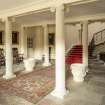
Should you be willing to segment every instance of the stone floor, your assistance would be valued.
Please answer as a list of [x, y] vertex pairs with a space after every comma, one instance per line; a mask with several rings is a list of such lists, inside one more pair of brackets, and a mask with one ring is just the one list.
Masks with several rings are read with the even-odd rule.
[[77, 83], [72, 80], [72, 79], [73, 78], [69, 79], [68, 84], [69, 94], [66, 96], [65, 96], [64, 100], [58, 99], [50, 95], [47, 96], [38, 103], [37, 105], [105, 105], [105, 65], [102, 63], [100, 63], [95, 60], [90, 60], [89, 63], [90, 61], [89, 68], [90, 68], [89, 72], [86, 77], [84, 82], [82, 83]]
[[[5, 70], [4, 69], [6, 68], [2, 67], [0, 70], [1, 71], [0, 74], [1, 74], [0, 79], [0, 90], [1, 94], [6, 94], [6, 96], [11, 93], [12, 93], [12, 96], [16, 96], [13, 102], [18, 99], [15, 99], [19, 97], [21, 97], [21, 99], [23, 98], [30, 102], [35, 103], [36, 103], [40, 100], [50, 92], [53, 90], [54, 84], [54, 73], [55, 75], [54, 70], [55, 72], [54, 68], [55, 68], [53, 64], [53, 62], [51, 66], [47, 67], [43, 67], [41, 62], [38, 62], [35, 67], [33, 71], [29, 73], [23, 72], [24, 68], [23, 64], [17, 65], [12, 65], [14, 66], [12, 67], [17, 69], [13, 69], [16, 75], [17, 75], [16, 78], [15, 78], [8, 80], [3, 79], [2, 76], [3, 75]], [[5, 101], [0, 101], [1, 102], [9, 101], [9, 98], [5, 100], [5, 97], [3, 98]], [[12, 105], [10, 104], [5, 104], [8, 105]], [[11, 100], [9, 103], [12, 102]], [[3, 96], [4, 95], [0, 96], [3, 97]], [[4, 103], [3, 105], [5, 105]], [[13, 105], [15, 105], [14, 103]], [[25, 103], [24, 105], [26, 105]]]
[[[67, 87], [69, 91], [69, 94], [66, 96], [65, 96], [64, 100], [58, 99], [50, 95], [50, 94], [48, 95], [36, 104], [36, 105], [105, 105], [105, 65], [103, 63], [95, 61], [96, 60], [90, 60], [89, 68], [89, 72], [86, 77], [84, 82], [82, 83], [77, 83], [72, 80], [72, 76], [67, 82]], [[35, 104], [31, 103], [24, 99], [14, 95], [12, 93], [6, 92], [5, 91], [1, 89], [0, 92], [0, 105], [35, 105]]]
[[[23, 63], [19, 63], [21, 64], [14, 64], [13, 66], [13, 70], [14, 72], [23, 71], [25, 69], [23, 65]], [[0, 69], [0, 75], [1, 77], [4, 73], [5, 75], [5, 66], [1, 66]]]
[[[24, 99], [19, 97], [20, 96], [17, 96], [11, 93], [4, 90], [5, 89], [0, 89], [0, 105], [33, 105], [35, 104], [31, 103]], [[13, 68], [14, 72], [25, 70], [24, 69], [23, 63], [19, 64], [14, 64]], [[5, 72], [5, 67], [3, 66], [1, 67], [0, 68], [0, 76], [2, 76]]]

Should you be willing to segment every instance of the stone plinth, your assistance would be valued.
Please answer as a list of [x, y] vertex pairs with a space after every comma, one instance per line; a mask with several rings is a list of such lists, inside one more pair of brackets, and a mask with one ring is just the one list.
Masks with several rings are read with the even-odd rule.
[[71, 65], [72, 72], [73, 76], [73, 80], [77, 82], [83, 82], [84, 80], [85, 75], [86, 77], [86, 66], [82, 65], [84, 64], [75, 63]]
[[30, 72], [34, 70], [36, 60], [33, 58], [29, 58], [24, 60], [24, 65], [26, 72]]

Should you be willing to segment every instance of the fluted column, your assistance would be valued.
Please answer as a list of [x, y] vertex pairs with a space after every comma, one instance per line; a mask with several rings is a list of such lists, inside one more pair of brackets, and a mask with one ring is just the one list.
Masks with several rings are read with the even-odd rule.
[[6, 67], [5, 76], [4, 74], [3, 78], [8, 79], [15, 77], [17, 76], [15, 74], [14, 76], [13, 69], [13, 60], [12, 47], [12, 25], [11, 21], [7, 18], [5, 20], [5, 44], [6, 54], [5, 58], [6, 56]]
[[56, 97], [60, 98], [64, 98], [64, 97], [67, 93], [67, 91], [65, 85], [65, 42], [64, 27], [64, 5], [60, 5], [56, 7], [56, 35], [55, 37], [56, 43], [55, 42], [56, 47], [56, 63], [55, 78], [56, 78], [55, 81], [55, 88], [53, 92], [51, 94]]
[[88, 21], [84, 21], [83, 24], [83, 31], [82, 36], [83, 50], [83, 63], [87, 68], [88, 66]]
[[47, 66], [51, 65], [50, 61], [49, 60], [49, 52], [48, 39], [48, 29], [47, 24], [45, 25], [43, 25], [44, 31], [44, 58], [45, 56], [43, 66]]

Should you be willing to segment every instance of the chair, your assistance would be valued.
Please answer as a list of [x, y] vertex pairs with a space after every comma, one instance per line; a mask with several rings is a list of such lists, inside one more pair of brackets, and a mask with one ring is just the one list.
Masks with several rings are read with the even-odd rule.
[[4, 66], [5, 64], [5, 58], [4, 53], [4, 49], [0, 48], [0, 66]]
[[23, 54], [19, 54], [18, 51], [18, 49], [17, 48], [12, 48], [13, 54], [13, 63], [18, 63], [23, 62], [23, 57], [24, 59]]

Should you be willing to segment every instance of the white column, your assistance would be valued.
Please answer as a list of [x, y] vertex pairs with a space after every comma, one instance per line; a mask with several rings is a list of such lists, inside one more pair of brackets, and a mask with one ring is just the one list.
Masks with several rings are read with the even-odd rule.
[[21, 26], [21, 30], [20, 33], [21, 31], [20, 38], [20, 53], [23, 54], [24, 58], [27, 58], [27, 33], [26, 35], [27, 28], [26, 28], [23, 26]]
[[82, 36], [83, 50], [83, 63], [87, 68], [88, 66], [88, 21], [84, 21], [83, 24], [83, 31]]
[[25, 27], [21, 26], [20, 35], [20, 53], [24, 54], [25, 50], [24, 49], [24, 28]]
[[43, 39], [42, 34], [43, 36], [42, 32], [43, 28], [39, 26], [37, 26], [36, 28], [35, 26], [35, 31], [34, 42], [34, 46], [35, 44], [34, 49], [34, 55], [35, 59], [43, 60], [42, 59], [42, 57], [43, 53], [42, 55], [43, 49], [42, 50], [43, 43], [42, 45]]
[[60, 5], [56, 7], [56, 37], [55, 35], [56, 45], [55, 43], [56, 47], [56, 63], [55, 78], [56, 76], [55, 83], [55, 88], [53, 92], [51, 94], [56, 97], [61, 98], [61, 99], [65, 97], [64, 96], [68, 93], [65, 87], [65, 42], [64, 27], [64, 6], [62, 5]]
[[51, 65], [49, 61], [49, 52], [48, 39], [48, 29], [47, 24], [42, 26], [44, 27], [44, 56], [45, 57], [44, 61], [43, 66], [47, 66]]
[[7, 18], [6, 17], [5, 24], [5, 38], [6, 38], [5, 42], [6, 56], [6, 71], [4, 76], [3, 77], [3, 78], [8, 79], [15, 77], [17, 76], [15, 74], [14, 76], [13, 69], [12, 65], [13, 67], [13, 62], [12, 49], [12, 25], [11, 21]]

